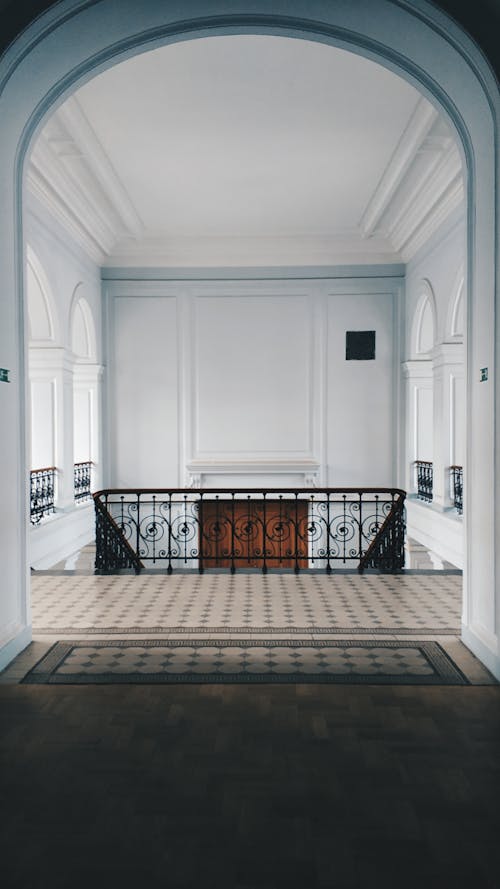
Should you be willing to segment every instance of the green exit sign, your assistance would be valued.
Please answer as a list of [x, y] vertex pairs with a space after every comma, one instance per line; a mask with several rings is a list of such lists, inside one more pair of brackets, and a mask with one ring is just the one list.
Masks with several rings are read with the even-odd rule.
[[10, 370], [4, 368], [0, 368], [0, 382], [4, 382], [8, 383], [10, 382], [9, 377]]
[[481, 368], [480, 371], [480, 381], [483, 382], [488, 380], [488, 369], [487, 367], [485, 368]]

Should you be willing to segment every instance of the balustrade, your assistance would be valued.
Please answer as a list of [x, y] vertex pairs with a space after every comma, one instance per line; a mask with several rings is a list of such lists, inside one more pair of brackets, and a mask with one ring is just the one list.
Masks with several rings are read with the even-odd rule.
[[32, 524], [37, 525], [44, 517], [55, 512], [55, 485], [56, 467], [47, 467], [30, 471], [30, 520]]
[[92, 463], [88, 460], [87, 462], [74, 463], [74, 498], [77, 503], [91, 498], [91, 475]]
[[450, 467], [450, 479], [451, 497], [454, 506], [460, 516], [463, 511], [463, 467], [454, 465]]
[[325, 488], [321, 489], [265, 489], [220, 490], [204, 489], [137, 490], [106, 490], [94, 494], [96, 513], [96, 571], [105, 572], [125, 568], [141, 569], [163, 564], [169, 573], [175, 569], [197, 569], [201, 574], [206, 568], [249, 569], [287, 569], [320, 568], [330, 572], [335, 565], [362, 570], [372, 567], [395, 572], [404, 566], [404, 492], [398, 489]]
[[417, 496], [421, 499], [427, 502], [432, 502], [433, 498], [433, 462], [417, 460], [415, 463], [416, 480]]

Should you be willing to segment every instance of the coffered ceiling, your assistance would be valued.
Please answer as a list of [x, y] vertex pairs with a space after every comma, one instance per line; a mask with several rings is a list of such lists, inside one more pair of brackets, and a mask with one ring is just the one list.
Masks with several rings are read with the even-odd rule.
[[366, 262], [395, 262], [408, 259], [464, 196], [460, 157], [446, 121], [412, 86], [383, 67], [351, 53], [298, 39], [248, 35], [216, 37], [187, 41], [139, 55], [104, 72], [83, 86], [49, 119], [34, 149], [28, 176], [28, 188], [52, 210], [97, 261], [106, 265], [299, 265]]

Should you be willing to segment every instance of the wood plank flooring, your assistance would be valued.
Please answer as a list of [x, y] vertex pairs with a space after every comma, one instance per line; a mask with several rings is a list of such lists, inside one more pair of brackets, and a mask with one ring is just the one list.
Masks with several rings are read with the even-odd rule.
[[0, 732], [2, 821], [0, 878], [3, 889], [59, 889], [63, 887], [163, 887], [182, 889], [369, 889], [377, 886], [402, 889], [497, 889], [500, 885], [500, 690], [499, 686], [463, 688], [272, 686], [178, 686], [36, 687], [3, 684], [0, 688]]

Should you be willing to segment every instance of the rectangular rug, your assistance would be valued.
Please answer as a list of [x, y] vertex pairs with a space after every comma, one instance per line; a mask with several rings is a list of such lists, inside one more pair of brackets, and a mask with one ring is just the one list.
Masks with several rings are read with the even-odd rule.
[[174, 640], [58, 641], [22, 680], [27, 684], [202, 683], [326, 683], [349, 684], [444, 685], [468, 685], [468, 680], [439, 644], [433, 641], [345, 640], [314, 641], [302, 640], [189, 640]]

